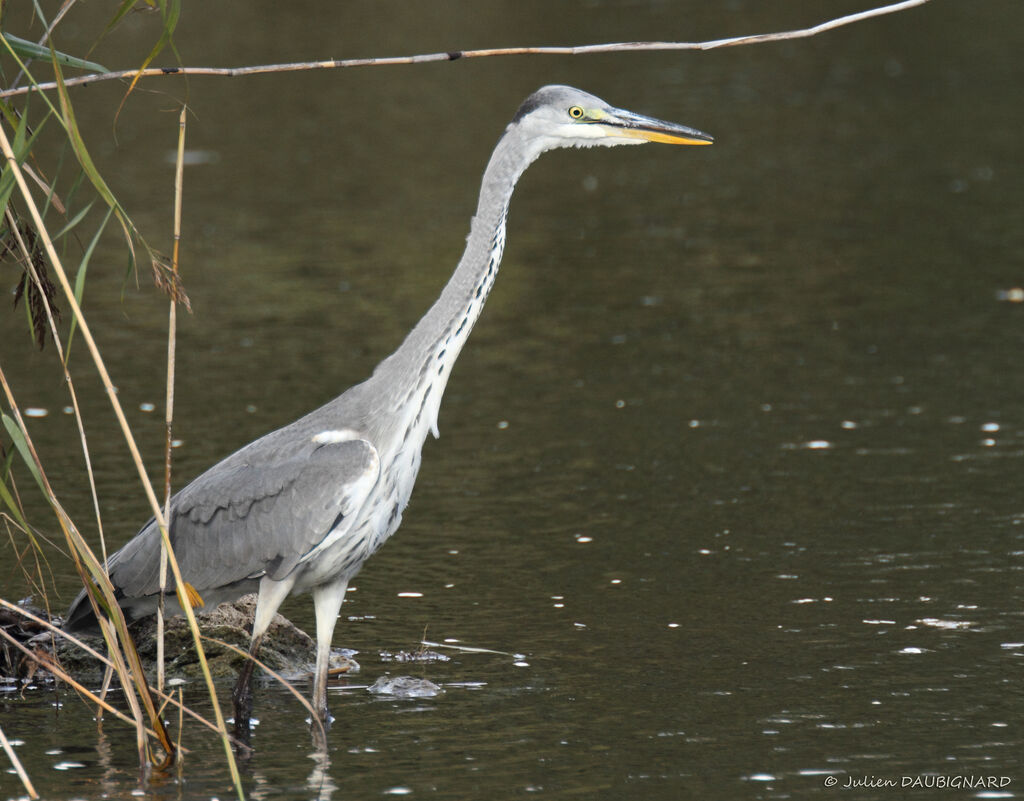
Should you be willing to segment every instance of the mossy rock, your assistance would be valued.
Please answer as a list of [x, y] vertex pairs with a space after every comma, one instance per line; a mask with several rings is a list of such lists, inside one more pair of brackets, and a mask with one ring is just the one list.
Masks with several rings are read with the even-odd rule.
[[[256, 595], [247, 595], [235, 602], [222, 604], [210, 610], [198, 610], [196, 616], [208, 665], [213, 677], [235, 678], [246, 657], [256, 599]], [[289, 680], [305, 678], [312, 674], [315, 664], [315, 640], [278, 613], [274, 618], [262, 642], [258, 658], [265, 665]], [[177, 616], [165, 620], [164, 632], [165, 676], [169, 679], [177, 678], [190, 679], [203, 675], [186, 618]], [[102, 674], [103, 666], [99, 661], [70, 641], [59, 637], [56, 641], [55, 655], [59, 664], [71, 676], [81, 678]], [[157, 648], [156, 620], [154, 615], [132, 623], [129, 627], [149, 679], [154, 679]], [[358, 664], [337, 652], [332, 657], [332, 666], [357, 670]], [[102, 654], [105, 650], [102, 638], [96, 634], [78, 637]], [[34, 647], [45, 646], [48, 636], [35, 638]], [[241, 654], [221, 643], [236, 646]]]

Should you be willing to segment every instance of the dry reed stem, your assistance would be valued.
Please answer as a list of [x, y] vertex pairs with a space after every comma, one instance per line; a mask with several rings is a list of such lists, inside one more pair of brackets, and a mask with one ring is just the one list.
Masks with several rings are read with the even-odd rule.
[[[79, 557], [88, 551], [88, 555], [95, 560], [70, 517], [63, 508], [47, 478], [41, 462], [2, 369], [0, 367], [0, 382], [26, 447], [42, 489], [55, 514], [68, 542], [73, 557], [80, 572], [84, 571]], [[134, 723], [139, 740], [141, 764], [145, 765], [145, 750], [144, 723], [134, 693], [130, 690], [132, 683], [125, 679], [131, 675], [123, 661], [123, 653], [118, 646], [112, 623], [110, 628], [102, 627], [111, 654], [124, 669], [120, 674], [132, 712], [138, 713]], [[16, 177], [20, 189], [26, 194], [25, 199], [33, 215], [40, 237], [52, 250], [52, 242], [42, 225], [38, 211], [20, 172], [5, 131], [0, 125], [0, 143]], [[155, 726], [159, 733], [158, 738], [170, 756], [172, 752], [169, 740], [159, 718], [155, 718]], [[133, 645], [129, 641], [126, 648], [129, 657], [138, 669], [137, 673], [141, 676], [141, 667]], [[145, 698], [147, 709], [153, 709], [152, 699]], [[138, 689], [143, 693], [148, 693], [148, 689], [144, 683]], [[39, 279], [29, 261], [29, 268], [34, 278]], [[122, 630], [126, 624], [122, 616], [120, 623]], [[49, 324], [54, 325], [52, 313]], [[110, 589], [110, 601], [114, 597]]]
[[[113, 668], [114, 664], [108, 657], [100, 653], [78, 637], [63, 631], [50, 622], [19, 606], [0, 597], [0, 605], [16, 613], [61, 636], [108, 668]], [[120, 714], [123, 720], [131, 724], [131, 720], [111, 707], [94, 693], [69, 676], [56, 662], [45, 662], [33, 652], [20, 648], [26, 655], [39, 663], [62, 681], [66, 682], [91, 701], [110, 711], [116, 715]], [[215, 733], [219, 733], [216, 725], [185, 705], [171, 693], [157, 692], [158, 698], [178, 708], [181, 714], [186, 714]], [[234, 741], [235, 745], [246, 747], [241, 741]], [[13, 639], [7, 634], [7, 639], [13, 643]], [[6, 634], [0, 630], [0, 635]]]
[[[64, 292], [108, 396], [162, 533], [166, 541], [166, 524], [131, 431], [104, 362], [84, 316], [23, 174], [4, 127], [0, 124], [0, 147], [8, 163], [51, 265]], [[171, 564], [175, 574], [180, 599], [192, 625], [201, 661], [205, 666], [205, 658], [198, 640], [198, 631], [183, 589], [182, 582], [176, 561], [171, 557]], [[71, 530], [77, 531], [47, 482], [44, 489], [70, 541], [72, 537]], [[4, 387], [21, 430], [28, 441], [27, 431], [4, 380]], [[163, 728], [150, 699], [146, 699], [147, 710], [152, 710], [158, 732]], [[160, 742], [169, 755], [173, 753], [173, 746], [163, 731]], [[141, 671], [134, 649], [130, 649], [129, 656], [141, 677]], [[215, 710], [220, 713], [211, 679], [209, 687]], [[41, 473], [41, 463], [29, 440], [32, 457]], [[141, 692], [149, 692], [143, 681], [139, 688]], [[115, 650], [115, 660], [122, 655]], [[113, 634], [104, 627], [104, 634]], [[81, 545], [88, 550], [83, 540]]]
[[[148, 746], [147, 731], [144, 723], [143, 712], [136, 693], [126, 691], [125, 696], [135, 720], [136, 742], [140, 766], [148, 765]], [[133, 675], [124, 657], [124, 653], [119, 649], [113, 649], [109, 651], [115, 670], [119, 677], [125, 677]], [[117, 630], [113, 622], [105, 616], [100, 615], [96, 618], [107, 642], [118, 642]], [[145, 677], [140, 671], [137, 677], [137, 682], [145, 686]], [[173, 761], [174, 755], [172, 750], [168, 749], [168, 759]], [[158, 721], [160, 717], [154, 716]], [[138, 665], [134, 666], [139, 669]]]
[[[0, 629], [0, 636], [12, 643], [28, 657], [104, 709], [131, 723], [130, 719], [72, 678], [55, 661], [42, 657], [19, 643], [10, 635]], [[292, 694], [306, 710], [319, 729], [322, 736], [326, 738], [326, 731], [310, 703], [290, 682], [259, 659], [253, 657], [245, 650], [219, 639], [203, 635], [202, 639], [217, 644], [251, 660]], [[57, 626], [27, 610], [0, 597], [0, 605], [61, 636], [108, 668], [118, 668], [113, 661], [70, 633], [61, 631]], [[218, 726], [192, 710], [171, 694], [157, 689], [156, 694], [164, 703], [177, 707], [182, 714], [186, 714], [216, 733], [220, 734]], [[244, 743], [233, 739], [233, 744], [245, 747]]]
[[[62, 369], [79, 435], [92, 501], [105, 562], [106, 552], [99, 498], [86, 434], [74, 384], [69, 371], [67, 360], [60, 339], [54, 315], [45, 292], [40, 291], [53, 341]], [[41, 282], [30, 255], [28, 247], [9, 207], [4, 211], [9, 229], [13, 232], [23, 257], [26, 268], [32, 281], [41, 289]]]
[[[167, 368], [165, 410], [165, 423], [166, 429], [165, 450], [164, 515], [170, 520], [170, 503], [172, 491], [172, 457], [174, 396], [176, 349], [176, 301], [172, 294], [169, 306], [167, 350]], [[172, 284], [179, 285], [179, 247], [180, 241], [186, 120], [187, 107], [183, 106], [179, 118], [179, 132], [175, 171], [175, 189], [172, 258], [171, 257]], [[166, 583], [167, 553], [162, 547], [160, 558], [160, 593], [157, 614], [157, 689], [162, 691], [164, 687], [164, 597]]]
[[[7, 160], [54, 271], [62, 288], [102, 382], [131, 455], [161, 534], [175, 582], [179, 603], [188, 621], [222, 738], [230, 770], [239, 798], [245, 800], [240, 777], [231, 747], [231, 739], [226, 727], [202, 645], [196, 619], [184, 588], [184, 581], [168, 537], [166, 520], [147, 473], [139, 451], [101, 354], [67, 277], [62, 264], [32, 196], [4, 128], [0, 124], [0, 148]], [[164, 732], [160, 742], [169, 755], [173, 753], [173, 746]], [[56, 504], [56, 497], [52, 496], [51, 503]], [[19, 425], [24, 428], [19, 414]]]
[[[930, 2], [930, 0], [905, 0], [899, 2], [843, 16], [806, 28], [788, 31], [740, 36], [697, 42], [678, 42], [662, 41], [606, 43], [578, 46], [516, 47], [464, 50], [407, 56], [345, 59], [226, 68], [204, 67], [170, 67], [123, 70], [64, 79], [62, 84], [69, 87], [113, 80], [132, 79], [133, 83], [142, 77], [156, 77], [168, 75], [234, 77], [260, 74], [372, 66], [408, 65], [500, 56], [548, 55], [573, 56], [618, 52], [707, 50], [811, 37], [844, 26], [880, 16], [906, 10]], [[58, 83], [52, 82], [0, 91], [0, 99], [57, 88]]]
[[[139, 475], [156, 520], [175, 580], [177, 595], [190, 627], [223, 742], [230, 769], [239, 798], [244, 799], [240, 777], [231, 747], [231, 739], [222, 714], [201, 642], [198, 626], [184, 589], [184, 582], [168, 538], [166, 521], [146, 471], [139, 451], [103, 359], [64, 270], [6, 133], [0, 124], [0, 148], [6, 158], [51, 265], [62, 288], [101, 379]], [[155, 719], [161, 743], [170, 758], [173, 754], [173, 746], [166, 734], [150, 698], [144, 697], [147, 709]], [[50, 502], [65, 526], [65, 533], [70, 537], [69, 529], [75, 528], [47, 484], [46, 488]], [[141, 682], [139, 690], [148, 695], [149, 690], [141, 676], [141, 665], [137, 664], [137, 655], [132, 647], [128, 655]], [[8, 391], [9, 399], [16, 413], [18, 425], [28, 441], [27, 431]], [[145, 765], [140, 719], [137, 729], [140, 740], [140, 757]], [[106, 637], [114, 632], [104, 625], [103, 615], [96, 614]], [[41, 463], [32, 448], [33, 459], [41, 473]], [[113, 653], [116, 662], [120, 662], [121, 654], [114, 648]], [[129, 693], [130, 703], [136, 699]]]
[[[6, 640], [37, 664], [49, 672], [56, 678], [68, 685], [91, 703], [95, 703], [103, 710], [109, 712], [122, 721], [134, 727], [135, 721], [79, 682], [60, 667], [56, 661], [41, 654], [30, 650], [6, 632], [0, 629], [0, 637]], [[181, 715], [186, 714], [218, 735], [217, 726], [200, 715], [169, 694], [157, 693], [161, 700], [178, 708]], [[116, 670], [114, 663], [81, 641], [62, 632], [62, 635], [112, 670]], [[159, 737], [154, 730], [146, 727], [145, 730], [150, 736]], [[233, 744], [245, 748], [249, 748], [243, 742], [235, 740]], [[16, 608], [7, 602], [3, 602], [5, 606]], [[187, 748], [182, 753], [191, 753]], [[179, 726], [179, 738], [181, 730]]]
[[[128, 716], [91, 692], [64, 671], [54, 662], [29, 649], [1, 628], [0, 637], [6, 640], [30, 659], [50, 672], [56, 677], [68, 684], [81, 694], [87, 696], [102, 708], [130, 725], [135, 726], [136, 722]], [[112, 664], [107, 660], [103, 660], [108, 664]]]
[[12, 746], [6, 737], [0, 725], [0, 744], [10, 760], [30, 799], [37, 799], [40, 797], [34, 788], [31, 781], [20, 762]]

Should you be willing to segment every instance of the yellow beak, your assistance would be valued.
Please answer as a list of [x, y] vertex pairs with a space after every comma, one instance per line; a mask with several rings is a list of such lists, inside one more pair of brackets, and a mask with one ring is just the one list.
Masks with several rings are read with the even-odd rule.
[[609, 136], [621, 136], [655, 142], [680, 145], [708, 145], [713, 143], [713, 137], [696, 129], [619, 109], [608, 109], [598, 121], [600, 125], [607, 126]]

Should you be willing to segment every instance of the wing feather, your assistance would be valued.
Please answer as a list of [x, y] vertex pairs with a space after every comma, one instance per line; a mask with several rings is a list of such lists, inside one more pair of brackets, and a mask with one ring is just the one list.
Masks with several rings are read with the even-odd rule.
[[[268, 573], [276, 579], [287, 575], [321, 540], [348, 520], [359, 510], [379, 478], [380, 462], [376, 449], [367, 439], [355, 438], [338, 442], [288, 438], [278, 446], [268, 437], [240, 450], [190, 483], [172, 499], [169, 533], [184, 579], [201, 592]], [[153, 519], [111, 559], [111, 578], [127, 597], [140, 597], [158, 592], [160, 536]]]

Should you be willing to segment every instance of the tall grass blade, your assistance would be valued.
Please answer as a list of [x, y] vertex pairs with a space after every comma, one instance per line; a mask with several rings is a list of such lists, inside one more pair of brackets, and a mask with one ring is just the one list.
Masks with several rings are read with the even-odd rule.
[[[107, 213], [98, 228], [86, 249], [80, 261], [78, 270], [75, 277], [74, 294], [77, 304], [81, 307], [83, 303], [86, 275], [92, 255], [113, 213], [113, 209], [108, 208]], [[67, 342], [65, 349], [65, 359], [70, 358], [70, 351], [77, 326], [77, 318], [72, 316]]]
[[[58, 520], [84, 584], [97, 607], [108, 610], [107, 616], [97, 615], [106, 639], [108, 650], [120, 668], [121, 682], [128, 700], [135, 712], [137, 703], [130, 689], [134, 683], [162, 747], [168, 755], [167, 762], [173, 759], [174, 749], [150, 694], [136, 649], [128, 633], [125, 618], [114, 596], [114, 591], [102, 567], [57, 498], [44, 473], [40, 461], [27, 432], [1, 367], [0, 381], [10, 407], [17, 417], [17, 421], [3, 413], [2, 420], [18, 451], [32, 472]], [[11, 161], [20, 190], [66, 295], [72, 296], [66, 277], [24, 178], [15, 164]], [[14, 156], [6, 134], [0, 126], [0, 147], [9, 160]], [[73, 303], [73, 312], [80, 317], [82, 309]], [[140, 729], [143, 725], [140, 712], [137, 716]], [[110, 393], [109, 376], [103, 374]], [[145, 739], [140, 730], [140, 744]]]
[[[31, 151], [32, 146], [50, 115], [43, 116], [34, 127], [32, 135], [26, 138], [28, 122], [27, 108], [17, 119], [12, 147], [19, 164], [23, 164], [25, 160]], [[7, 208], [15, 183], [11, 167], [8, 163], [0, 175], [0, 212]]]
[[[113, 15], [101, 34], [93, 45], [94, 49], [117, 25], [124, 17], [134, 10], [138, 4], [136, 0], [122, 0], [121, 4]], [[154, 0], [143, 0], [150, 8], [154, 8]]]
[[19, 423], [5, 413], [0, 412], [0, 419], [12, 440], [15, 447], [42, 492], [46, 494], [46, 488], [41, 474], [36, 464], [27, 440]]
[[55, 241], [60, 239], [72, 231], [85, 217], [92, 208], [94, 202], [90, 202], [71, 219], [58, 231], [51, 236]]
[[[70, 98], [62, 79], [62, 75], [59, 68], [54, 64], [58, 79], [58, 96], [65, 129], [73, 151], [82, 169], [94, 188], [107, 205], [115, 210], [115, 214], [121, 217], [123, 213], [119, 204], [109, 187], [98, 171], [81, 134]], [[121, 224], [126, 225], [123, 219]]]
[[[13, 169], [21, 193], [33, 221], [39, 229], [40, 240], [74, 315], [115, 414], [157, 522], [175, 579], [177, 593], [196, 643], [200, 645], [200, 636], [194, 614], [186, 596], [183, 580], [168, 537], [166, 522], [106, 366], [70, 285], [65, 270], [39, 215], [39, 211], [28, 188], [23, 174], [15, 163]], [[43, 477], [47, 495], [69, 542], [75, 560], [104, 629], [109, 634], [108, 642], [114, 639], [113, 628], [124, 638], [124, 648], [129, 657], [134, 672], [129, 678], [135, 680], [154, 729], [160, 734], [161, 745], [169, 755], [174, 752], [141, 671], [138, 656], [128, 635], [123, 615], [101, 566], [57, 500]], [[197, 646], [197, 652], [204, 672], [235, 787], [240, 799], [245, 798], [226, 726], [221, 713], [203, 649]], [[0, 149], [9, 160], [13, 159], [10, 141], [0, 125]], [[13, 409], [14, 403], [0, 368], [0, 378]], [[100, 613], [104, 607], [109, 611], [111, 623]], [[88, 573], [95, 577], [95, 583], [88, 580]], [[66, 109], [70, 105], [62, 100]]]
[[11, 493], [6, 484], [6, 479], [9, 472], [10, 463], [8, 461], [0, 478], [0, 498], [4, 503], [8, 510], [10, 515], [21, 529], [24, 530], [33, 541], [35, 539], [27, 522], [23, 516], [20, 506]]
[[[130, 689], [134, 683], [162, 747], [168, 755], [168, 761], [174, 757], [174, 748], [159, 716], [149, 690], [137, 651], [127, 629], [127, 623], [114, 595], [114, 591], [104, 570], [58, 500], [44, 474], [36, 452], [18, 414], [18, 422], [4, 413], [2, 421], [15, 442], [15, 446], [32, 471], [58, 520], [85, 585], [98, 608], [106, 609], [108, 614], [104, 616], [96, 614], [107, 642], [108, 651], [119, 669], [119, 674], [126, 697], [135, 712], [137, 705], [135, 695]], [[16, 413], [16, 406], [6, 378], [0, 368], [0, 381], [10, 406]], [[7, 143], [0, 130], [0, 142]], [[141, 714], [136, 718], [142, 727]], [[87, 576], [87, 571], [93, 577], [91, 582]]]
[[109, 73], [108, 69], [97, 63], [89, 61], [66, 54], [28, 40], [22, 39], [9, 33], [3, 33], [3, 37], [7, 40], [12, 50], [24, 59], [49, 59], [54, 58], [63, 66], [75, 68], [98, 73]]
[[163, 21], [163, 30], [160, 38], [139, 67], [124, 96], [118, 110], [118, 115], [128, 97], [133, 91], [142, 74], [165, 47], [169, 46], [178, 55], [173, 43], [173, 35], [180, 17], [181, 9], [181, 0], [159, 0]]

